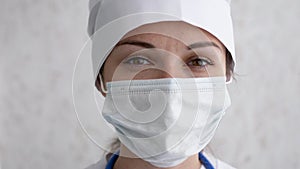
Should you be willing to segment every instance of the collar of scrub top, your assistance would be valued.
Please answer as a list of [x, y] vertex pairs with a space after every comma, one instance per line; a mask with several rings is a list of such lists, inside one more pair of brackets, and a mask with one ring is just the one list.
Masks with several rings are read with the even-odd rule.
[[[201, 163], [205, 168], [206, 169], [214, 169], [213, 165], [210, 162], [203, 154], [204, 153], [200, 152], [198, 154], [198, 158]], [[113, 154], [110, 158], [105, 168], [106, 169], [113, 169], [113, 167], [115, 163], [119, 156], [119, 150], [118, 152]]]

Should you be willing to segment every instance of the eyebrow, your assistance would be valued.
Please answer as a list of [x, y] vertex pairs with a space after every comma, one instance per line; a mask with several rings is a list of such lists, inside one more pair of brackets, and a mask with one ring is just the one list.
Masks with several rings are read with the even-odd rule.
[[[153, 44], [141, 41], [133, 40], [128, 40], [124, 39], [126, 40], [121, 41], [115, 45], [117, 46], [126, 45], [126, 44], [138, 46], [146, 48], [156, 48]], [[210, 46], [219, 48], [220, 49], [221, 49], [220, 46], [213, 42], [197, 42], [187, 46], [187, 49], [190, 50], [196, 48], [210, 47]]]
[[146, 48], [156, 48], [154, 45], [146, 42], [133, 40], [128, 40], [124, 39], [126, 40], [121, 41], [115, 45], [118, 46], [124, 45], [126, 44], [138, 46]]
[[186, 47], [190, 50], [194, 48], [208, 47], [211, 46], [219, 48], [221, 50], [220, 46], [213, 42], [197, 42], [192, 44]]

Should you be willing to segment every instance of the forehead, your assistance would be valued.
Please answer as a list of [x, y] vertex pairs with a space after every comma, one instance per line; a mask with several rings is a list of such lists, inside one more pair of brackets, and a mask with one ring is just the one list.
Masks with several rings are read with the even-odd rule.
[[[144, 36], [142, 37], [142, 35], [154, 35], [154, 34], [161, 35], [165, 37], [167, 37], [178, 40], [187, 45], [190, 44], [197, 42], [205, 41], [209, 41], [214, 42], [220, 46], [221, 47], [223, 47], [222, 43], [210, 33], [200, 28], [187, 23], [182, 21], [163, 21], [165, 22], [160, 22], [156, 23], [146, 24], [132, 30], [125, 35], [123, 36], [121, 40], [128, 39], [132, 37], [137, 38], [139, 38], [139, 34], [145, 41], [146, 40], [148, 39]], [[159, 36], [153, 36], [154, 38]]]

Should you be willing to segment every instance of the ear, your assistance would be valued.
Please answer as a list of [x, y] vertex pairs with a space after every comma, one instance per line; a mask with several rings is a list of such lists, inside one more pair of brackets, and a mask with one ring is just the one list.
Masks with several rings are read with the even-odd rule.
[[226, 80], [225, 84], [230, 84], [231, 83], [233, 79], [232, 75], [226, 75]]

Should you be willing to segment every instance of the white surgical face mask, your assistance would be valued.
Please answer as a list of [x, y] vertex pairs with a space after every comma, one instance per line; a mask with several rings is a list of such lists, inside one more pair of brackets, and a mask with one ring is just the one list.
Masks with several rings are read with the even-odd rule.
[[107, 122], [113, 125], [121, 142], [132, 152], [139, 157], [157, 167], [170, 167], [178, 165], [190, 156], [196, 154], [204, 148], [210, 141], [226, 109], [230, 104], [230, 100], [225, 83], [226, 77], [213, 77], [211, 78], [170, 78], [145, 80], [115, 81], [107, 83], [108, 94], [107, 93], [102, 113]]

